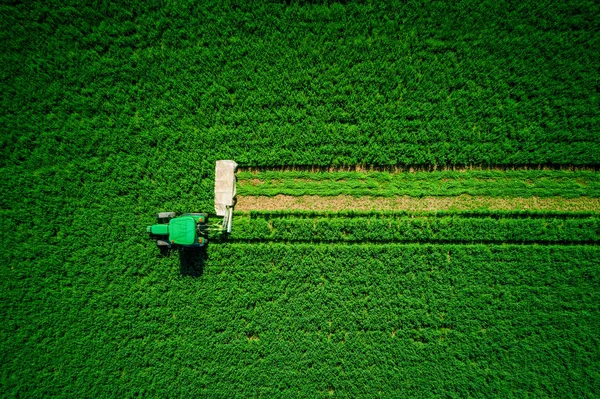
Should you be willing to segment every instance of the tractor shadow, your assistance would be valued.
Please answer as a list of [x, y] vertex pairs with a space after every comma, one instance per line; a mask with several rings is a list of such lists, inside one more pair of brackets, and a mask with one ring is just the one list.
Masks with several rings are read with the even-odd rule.
[[207, 249], [206, 246], [201, 248], [182, 248], [175, 251], [179, 253], [180, 272], [182, 276], [201, 277], [204, 270], [204, 265], [208, 257]]

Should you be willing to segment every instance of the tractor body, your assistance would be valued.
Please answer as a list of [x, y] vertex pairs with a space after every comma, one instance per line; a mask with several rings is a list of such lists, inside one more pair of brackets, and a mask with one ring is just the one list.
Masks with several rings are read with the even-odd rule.
[[171, 248], [176, 246], [196, 248], [206, 246], [208, 237], [207, 222], [207, 215], [202, 213], [187, 213], [177, 217], [172, 211], [158, 214], [158, 223], [147, 227], [146, 230], [152, 236], [157, 239], [157, 246]]

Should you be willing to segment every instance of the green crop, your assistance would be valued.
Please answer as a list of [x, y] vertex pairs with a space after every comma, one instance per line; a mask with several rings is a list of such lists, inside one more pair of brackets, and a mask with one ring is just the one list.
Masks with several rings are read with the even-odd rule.
[[[508, 178], [470, 171], [473, 181], [435, 181], [440, 175], [413, 175], [421, 183], [384, 174], [354, 180], [356, 190], [380, 190], [388, 177], [397, 193], [477, 191], [482, 195], [545, 195], [597, 197], [600, 158], [599, 35], [600, 5], [593, 1], [538, 2], [468, 1], [459, 2], [385, 1], [183, 1], [83, 2], [50, 0], [34, 2], [4, 1], [0, 7], [0, 289], [0, 396], [36, 398], [295, 397], [600, 397], [598, 213], [351, 214], [235, 213], [231, 240], [212, 238], [204, 252], [160, 252], [144, 232], [159, 211], [210, 212], [213, 208], [214, 161], [233, 158], [242, 166], [269, 168], [418, 165], [427, 170], [470, 165], [575, 170], [510, 172]], [[321, 175], [325, 194], [332, 190], [331, 182]], [[477, 181], [484, 174], [497, 181]]]
[[35, 4], [8, 4], [2, 7], [0, 147], [5, 151], [0, 167], [24, 163], [33, 167], [61, 166], [93, 157], [105, 158], [122, 151], [144, 158], [144, 169], [158, 177], [169, 176], [168, 167], [161, 162], [168, 152], [172, 159], [212, 160], [234, 158], [239, 164], [264, 166], [345, 165], [600, 165], [600, 98], [596, 89], [600, 76], [600, 59], [597, 55], [600, 6], [597, 2], [574, 0], [549, 4], [526, 0], [517, 8], [500, 1], [450, 3], [410, 1], [287, 4], [283, 2], [176, 2], [165, 4], [151, 0], [120, 5], [91, 6], [74, 1], [51, 1]]
[[597, 217], [581, 218], [535, 218], [497, 218], [503, 214], [490, 213], [488, 217], [468, 218], [457, 216], [425, 217], [359, 217], [347, 218], [343, 217], [313, 218], [236, 218], [236, 228], [230, 239], [238, 241], [338, 242], [443, 242], [468, 243], [477, 242], [500, 243], [600, 243], [600, 221]]
[[228, 396], [282, 396], [328, 397], [331, 390], [338, 396], [426, 397], [451, 396], [598, 396], [598, 341], [600, 277], [599, 246], [456, 245], [212, 244], [205, 258], [182, 260], [204, 263], [201, 279], [178, 277], [181, 257], [158, 258], [139, 243], [130, 253], [142, 261], [111, 261], [117, 255], [91, 248], [75, 268], [67, 265], [52, 270], [53, 258], [40, 261], [41, 266], [18, 279], [9, 280], [13, 290], [5, 292], [11, 316], [3, 324], [3, 352], [8, 361], [2, 369], [4, 393], [43, 396], [88, 393], [92, 396]]

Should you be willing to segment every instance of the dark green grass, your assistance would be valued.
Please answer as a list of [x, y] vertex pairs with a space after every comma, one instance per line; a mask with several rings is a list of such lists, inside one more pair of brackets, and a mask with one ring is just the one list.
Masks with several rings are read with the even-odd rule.
[[261, 166], [395, 164], [600, 165], [598, 88], [598, 3], [591, 1], [506, 3], [502, 2], [352, 2], [327, 5], [243, 2], [158, 4], [154, 1], [121, 3], [49, 2], [4, 2], [0, 7], [0, 289], [0, 395], [10, 397], [250, 397], [371, 396], [404, 397], [476, 396], [599, 397], [598, 246], [491, 245], [275, 245], [212, 243], [205, 255], [162, 257], [143, 232], [158, 211], [211, 211], [215, 159], [234, 158], [241, 164]]
[[342, 195], [391, 197], [406, 195], [414, 197], [431, 196], [456, 196], [466, 194], [474, 196], [509, 197], [549, 197], [558, 196], [573, 198], [581, 196], [600, 197], [600, 173], [592, 171], [532, 170], [472, 170], [461, 172], [449, 171], [401, 173], [375, 172], [322, 172], [286, 171], [241, 172], [237, 175], [239, 183], [238, 194], [243, 195], [275, 196], [280, 194], [293, 196], [312, 195], [331, 196]]
[[430, 245], [309, 245], [211, 244], [207, 257], [186, 258], [188, 268], [203, 272], [200, 278], [180, 277], [180, 255], [158, 258], [153, 247], [134, 243], [117, 254], [98, 245], [74, 254], [70, 262], [59, 266], [53, 258], [39, 259], [31, 270], [3, 271], [2, 281], [12, 289], [4, 293], [3, 313], [10, 316], [2, 322], [4, 365], [2, 372], [3, 393], [9, 396], [142, 396], [313, 397], [378, 397], [593, 397], [600, 396], [598, 366], [600, 361], [598, 336], [600, 291], [599, 246]]
[[71, 1], [4, 4], [0, 10], [0, 145], [5, 151], [0, 164], [63, 165], [74, 157], [104, 157], [123, 150], [148, 158], [169, 151], [195, 160], [233, 158], [246, 165], [460, 165], [479, 164], [526, 165], [551, 164], [600, 165], [600, 69], [598, 20], [600, 12], [599, 2], [580, 0], [563, 2], [522, 1], [517, 4], [501, 1], [425, 2], [405, 1], [288, 5], [284, 2], [176, 2], [165, 4], [152, 1], [94, 5]]

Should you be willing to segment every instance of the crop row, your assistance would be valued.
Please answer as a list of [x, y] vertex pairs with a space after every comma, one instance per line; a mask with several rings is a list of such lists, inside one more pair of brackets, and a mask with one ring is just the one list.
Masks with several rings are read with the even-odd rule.
[[237, 212], [242, 216], [248, 216], [252, 218], [264, 219], [283, 218], [298, 218], [302, 219], [309, 218], [371, 218], [375, 219], [380, 218], [397, 218], [408, 217], [413, 218], [417, 217], [436, 218], [446, 217], [463, 218], [521, 219], [527, 218], [540, 219], [562, 219], [591, 218], [598, 217], [598, 212], [592, 211], [569, 212], [559, 211], [531, 210], [495, 210], [473, 209], [471, 210], [442, 210], [438, 211], [418, 210], [399, 210], [383, 211], [379, 210], [361, 211], [346, 210], [332, 211], [288, 210], [273, 211], [259, 210], [247, 212]]
[[600, 218], [595, 217], [581, 218], [468, 218], [456, 216], [444, 217], [401, 217], [389, 218], [385, 217], [323, 218], [277, 218], [269, 219], [257, 217], [253, 218], [239, 217], [235, 219], [235, 227], [230, 239], [242, 241], [254, 240], [271, 241], [297, 241], [388, 242], [501, 242], [524, 243], [532, 242], [579, 243], [600, 242]]
[[456, 196], [466, 194], [474, 196], [511, 197], [548, 197], [557, 196], [572, 198], [581, 196], [600, 197], [600, 174], [593, 171], [581, 170], [575, 171], [553, 170], [508, 170], [504, 171], [484, 170], [473, 170], [464, 172], [444, 171], [405, 173], [371, 172], [325, 172], [291, 171], [264, 171], [256, 173], [246, 172], [238, 173], [239, 195], [251, 195], [272, 196], [280, 194], [296, 196], [309, 195], [334, 196], [338, 195], [375, 196], [389, 197], [406, 195], [414, 197], [429, 196]]
[[458, 196], [440, 197], [431, 196], [417, 197], [400, 196], [394, 197], [377, 197], [367, 196], [357, 197], [348, 195], [332, 196], [320, 196], [316, 195], [296, 196], [277, 195], [272, 197], [264, 196], [237, 196], [236, 211], [241, 213], [248, 212], [290, 212], [294, 213], [305, 212], [367, 212], [371, 211], [388, 212], [421, 212], [434, 210], [442, 212], [503, 211], [513, 211], [520, 212], [528, 210], [539, 212], [572, 212], [579, 216], [585, 213], [593, 213], [598, 214], [600, 210], [600, 197], [593, 198], [589, 197], [567, 198], [561, 197], [531, 197], [527, 198], [515, 197], [494, 197], [462, 195]]

